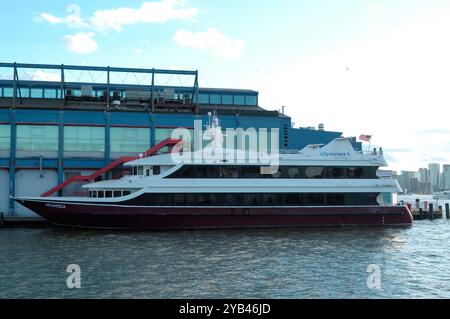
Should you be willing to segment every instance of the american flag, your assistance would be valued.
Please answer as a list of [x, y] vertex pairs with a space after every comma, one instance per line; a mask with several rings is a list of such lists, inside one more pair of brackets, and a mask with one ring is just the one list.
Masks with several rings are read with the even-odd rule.
[[370, 142], [372, 138], [372, 136], [371, 135], [367, 135], [363, 134], [361, 135], [360, 135], [359, 139], [362, 141]]

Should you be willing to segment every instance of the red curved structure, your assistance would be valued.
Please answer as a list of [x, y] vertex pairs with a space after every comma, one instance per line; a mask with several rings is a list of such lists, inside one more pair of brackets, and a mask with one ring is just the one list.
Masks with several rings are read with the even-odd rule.
[[[141, 158], [138, 156], [126, 156], [118, 159], [112, 162], [106, 166], [98, 170], [92, 174], [87, 176], [75, 176], [52, 188], [46, 192], [41, 195], [41, 197], [48, 197], [57, 192], [63, 189], [74, 182], [91, 181], [122, 164], [127, 162], [136, 160]], [[171, 139], [169, 138], [159, 143], [143, 153], [145, 158], [153, 155], [160, 150], [165, 147], [169, 146], [171, 151], [173, 147], [182, 142], [181, 140], [177, 139]]]

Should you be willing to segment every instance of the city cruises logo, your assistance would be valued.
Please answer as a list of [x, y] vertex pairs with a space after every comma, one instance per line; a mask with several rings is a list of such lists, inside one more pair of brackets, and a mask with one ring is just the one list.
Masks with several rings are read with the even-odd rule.
[[335, 157], [333, 158], [340, 157], [347, 157], [352, 155], [348, 152], [321, 152], [320, 155], [322, 157]]
[[214, 116], [204, 130], [202, 120], [194, 120], [194, 129], [180, 128], [173, 130], [170, 138], [182, 141], [174, 147], [171, 155], [172, 159], [175, 164], [205, 164], [209, 165], [230, 164], [236, 164], [240, 165], [251, 164], [256, 164], [261, 165], [261, 174], [273, 174], [277, 172], [279, 167], [279, 139], [280, 137], [278, 128], [266, 129], [267, 128], [256, 129], [251, 127], [245, 129], [241, 127], [222, 129], [217, 118]]

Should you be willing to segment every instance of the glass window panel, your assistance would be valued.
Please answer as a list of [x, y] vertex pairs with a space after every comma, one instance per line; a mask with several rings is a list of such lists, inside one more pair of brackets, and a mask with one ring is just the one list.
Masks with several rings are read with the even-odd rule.
[[211, 94], [210, 97], [210, 104], [222, 104], [222, 100], [221, 95], [215, 94]]
[[165, 140], [166, 139], [170, 138], [173, 131], [173, 129], [164, 129], [159, 128], [155, 129], [155, 143], [157, 144]]
[[17, 151], [58, 151], [58, 126], [29, 125], [17, 125]]
[[64, 129], [64, 150], [72, 152], [104, 152], [104, 147], [105, 131], [104, 127], [75, 126], [65, 126]]
[[122, 153], [136, 153], [145, 152], [150, 146], [150, 128], [133, 128], [111, 127], [111, 139], [110, 143], [111, 147], [111, 152]]
[[13, 97], [13, 88], [10, 88], [7, 87], [3, 88], [3, 97]]
[[229, 105], [233, 104], [233, 96], [231, 95], [222, 95], [222, 104]]
[[245, 104], [248, 105], [256, 106], [257, 104], [257, 97], [255, 96], [246, 96], [245, 99]]
[[3, 151], [9, 151], [10, 149], [10, 136], [11, 130], [10, 125], [0, 125], [0, 150]]
[[77, 127], [73, 126], [65, 126], [64, 129], [64, 137], [67, 138], [73, 139], [77, 138]]
[[20, 88], [20, 93], [22, 98], [29, 98], [30, 93], [30, 89], [28, 88]]
[[43, 89], [32, 88], [31, 91], [31, 98], [42, 98], [43, 96]]
[[241, 95], [235, 95], [234, 98], [234, 105], [245, 105], [245, 96]]
[[137, 129], [133, 128], [124, 128], [123, 130], [123, 134], [125, 138], [137, 138]]
[[53, 99], [57, 98], [57, 91], [54, 89], [45, 89], [44, 92], [44, 98], [49, 99]]
[[197, 103], [202, 104], [209, 104], [209, 95], [207, 94], [199, 94], [199, 102]]
[[39, 137], [39, 138], [44, 136], [45, 134], [44, 127], [40, 126], [32, 126], [31, 129], [31, 133], [32, 137]]

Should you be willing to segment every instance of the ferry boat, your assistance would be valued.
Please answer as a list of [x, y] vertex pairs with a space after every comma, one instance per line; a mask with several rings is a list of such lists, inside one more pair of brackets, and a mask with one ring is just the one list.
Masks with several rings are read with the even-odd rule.
[[[409, 207], [382, 202], [383, 194], [393, 194], [401, 192], [398, 182], [391, 177], [380, 177], [377, 173], [378, 169], [387, 165], [384, 155], [355, 150], [349, 138], [338, 138], [326, 145], [310, 145], [302, 150], [275, 155], [276, 165], [269, 166], [259, 155], [247, 151], [231, 150], [215, 144], [213, 149], [216, 154], [228, 155], [233, 151], [233, 158], [257, 158], [244, 163], [218, 156], [216, 161], [180, 161], [180, 157], [194, 159], [203, 154], [198, 151], [186, 152], [178, 150], [172, 153], [140, 158], [123, 164], [132, 171], [130, 175], [117, 180], [107, 180], [83, 185], [89, 191], [89, 197], [22, 197], [13, 199], [56, 225], [90, 228], [141, 230], [183, 230], [206, 229], [311, 227], [392, 226], [409, 226], [413, 220]], [[209, 129], [212, 140], [217, 141], [221, 131], [216, 118]]]

